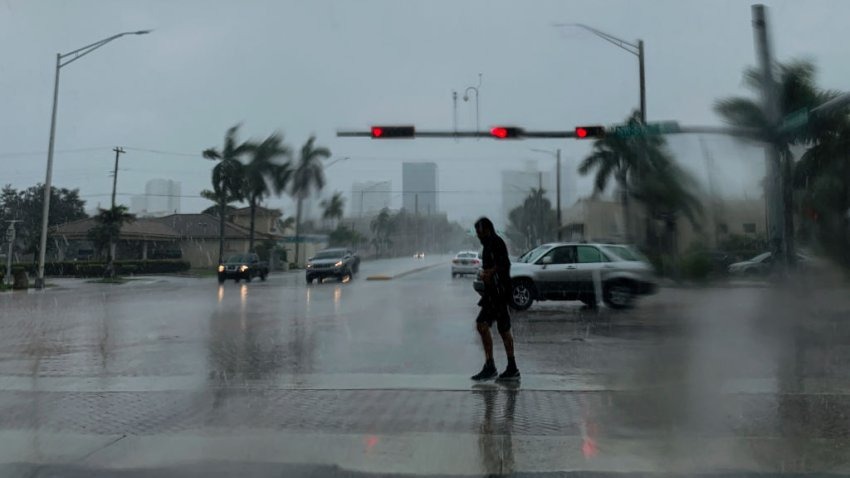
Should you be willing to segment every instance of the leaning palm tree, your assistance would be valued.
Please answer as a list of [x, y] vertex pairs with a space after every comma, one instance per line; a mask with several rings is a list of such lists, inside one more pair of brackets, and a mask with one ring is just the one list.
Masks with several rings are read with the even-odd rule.
[[314, 190], [321, 190], [325, 184], [325, 179], [321, 160], [331, 157], [330, 149], [323, 147], [314, 147], [316, 136], [311, 136], [306, 143], [302, 146], [298, 160], [293, 166], [291, 173], [291, 181], [290, 190], [292, 195], [297, 201], [295, 231], [295, 260], [299, 261], [300, 234], [303, 200], [309, 196]]
[[323, 219], [337, 221], [337, 222], [343, 218], [345, 200], [342, 196], [343, 193], [336, 191], [330, 199], [323, 200], [320, 204], [324, 210], [323, 215]]
[[[783, 213], [785, 225], [785, 236], [789, 242], [785, 252], [790, 251], [790, 242], [793, 237], [792, 177], [795, 166], [791, 146], [797, 144], [810, 144], [819, 140], [819, 132], [828, 130], [822, 122], [813, 123], [804, 128], [780, 133], [769, 121], [761, 100], [745, 97], [732, 97], [719, 100], [715, 106], [716, 112], [729, 124], [741, 129], [746, 128], [754, 132], [748, 138], [760, 142], [773, 142], [779, 151], [780, 161], [781, 192], [785, 206]], [[835, 96], [836, 92], [822, 91], [816, 86], [814, 65], [808, 61], [795, 61], [777, 65], [778, 77], [776, 81], [777, 101], [780, 117], [785, 117], [799, 110], [816, 106]], [[747, 88], [758, 94], [763, 90], [763, 80], [760, 71], [754, 68], [747, 68], [744, 73], [744, 83]]]
[[212, 171], [212, 178], [213, 194], [220, 208], [219, 221], [220, 225], [219, 238], [219, 264], [223, 261], [226, 212], [228, 203], [234, 200], [240, 200], [244, 197], [242, 193], [243, 185], [243, 165], [240, 160], [241, 156], [248, 152], [248, 145], [244, 143], [238, 143], [237, 136], [239, 125], [235, 125], [227, 130], [223, 147], [220, 151], [214, 148], [209, 148], [203, 151], [203, 157], [217, 162]]
[[248, 201], [250, 212], [249, 237], [249, 251], [253, 252], [254, 248], [256, 210], [261, 200], [270, 194], [273, 188], [279, 190], [275, 183], [280, 181], [279, 168], [284, 166], [276, 161], [280, 158], [289, 158], [291, 154], [291, 149], [283, 143], [282, 135], [275, 133], [259, 143], [247, 143], [247, 149], [250, 155], [250, 160], [244, 167], [244, 172], [243, 176], [244, 182], [242, 187], [244, 199]]
[[[579, 166], [579, 174], [586, 175], [595, 169], [594, 189], [597, 194], [604, 191], [612, 178], [619, 188], [621, 206], [623, 211], [626, 240], [631, 243], [630, 210], [631, 187], [638, 177], [647, 177], [647, 171], [653, 170], [653, 164], [664, 164], [672, 161], [665, 147], [666, 142], [660, 135], [643, 135], [624, 137], [612, 135], [596, 140], [591, 153]], [[643, 130], [639, 112], [635, 111], [626, 121], [631, 130]]]

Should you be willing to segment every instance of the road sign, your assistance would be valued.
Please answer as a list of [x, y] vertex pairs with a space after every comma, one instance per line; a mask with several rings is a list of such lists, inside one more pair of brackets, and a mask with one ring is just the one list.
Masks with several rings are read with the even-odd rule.
[[807, 124], [809, 120], [809, 109], [804, 107], [786, 116], [783, 120], [779, 128], [779, 133], [785, 133], [801, 127]]
[[13, 224], [10, 224], [6, 231], [6, 242], [10, 242], [14, 241], [15, 237], [15, 229]]
[[615, 126], [609, 130], [613, 136], [622, 137], [629, 137], [647, 135], [656, 135], [682, 132], [678, 122], [674, 121], [666, 121], [664, 122], [649, 123], [645, 125], [636, 124], [622, 125]]

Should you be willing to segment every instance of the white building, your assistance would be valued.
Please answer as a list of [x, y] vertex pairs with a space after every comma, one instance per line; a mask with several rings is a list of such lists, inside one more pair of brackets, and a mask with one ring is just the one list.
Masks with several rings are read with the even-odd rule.
[[144, 196], [131, 196], [130, 212], [139, 216], [154, 217], [160, 217], [180, 212], [180, 202], [181, 186], [180, 182], [166, 179], [151, 179], [146, 184]]
[[390, 207], [391, 199], [392, 181], [367, 181], [365, 182], [356, 182], [352, 184], [352, 188], [350, 202], [350, 215], [358, 217], [373, 215], [383, 209]]

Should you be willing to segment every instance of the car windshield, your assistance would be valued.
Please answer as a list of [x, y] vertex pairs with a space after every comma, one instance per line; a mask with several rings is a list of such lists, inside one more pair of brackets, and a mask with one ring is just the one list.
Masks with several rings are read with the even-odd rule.
[[516, 262], [521, 263], [533, 263], [537, 261], [540, 257], [548, 251], [551, 247], [547, 245], [542, 245], [530, 250], [523, 254], [518, 258]]
[[316, 254], [312, 259], [317, 260], [338, 259], [344, 257], [345, 253], [344, 251], [321, 251]]
[[612, 246], [609, 245], [605, 246], [601, 246], [602, 250], [608, 255], [621, 260], [626, 261], [635, 262], [645, 260], [637, 252], [630, 248], [625, 246]]
[[130, 476], [425, 477], [640, 475], [818, 476], [850, 474], [850, 0], [0, 0], [0, 476]]
[[752, 262], [761, 262], [765, 260], [771, 256], [772, 255], [770, 252], [766, 252], [756, 256], [749, 260]]
[[251, 257], [250, 255], [246, 254], [237, 254], [230, 256], [227, 260], [227, 262], [232, 263], [240, 263], [249, 262]]

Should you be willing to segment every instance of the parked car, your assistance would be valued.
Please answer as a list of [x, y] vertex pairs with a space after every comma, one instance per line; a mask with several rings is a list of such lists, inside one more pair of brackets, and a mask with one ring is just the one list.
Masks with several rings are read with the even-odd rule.
[[459, 276], [470, 274], [475, 275], [480, 271], [482, 262], [479, 252], [473, 251], [461, 251], [452, 259], [451, 272], [453, 278]]
[[[596, 304], [597, 276], [604, 303], [613, 308], [627, 308], [632, 306], [636, 297], [656, 293], [657, 281], [651, 265], [641, 254], [629, 246], [611, 244], [553, 243], [542, 245], [522, 255], [511, 267], [512, 293], [512, 307], [518, 310], [528, 309], [534, 301], [552, 300], [565, 301], [577, 300], [592, 306]], [[480, 295], [484, 290], [484, 283], [478, 277], [472, 285]]]
[[424, 259], [425, 257], [425, 253], [420, 251], [421, 252], [418, 252], [414, 253], [413, 258], [416, 259]]
[[259, 257], [256, 253], [233, 254], [222, 264], [218, 265], [218, 279], [219, 283], [223, 283], [228, 279], [232, 279], [238, 282], [243, 279], [249, 283], [253, 278], [258, 277], [264, 282], [269, 272], [269, 268], [266, 261], [261, 261]]
[[315, 279], [322, 280], [329, 277], [334, 277], [342, 280], [346, 277], [352, 277], [359, 272], [360, 259], [358, 255], [350, 249], [344, 248], [330, 248], [318, 252], [316, 255], [308, 259], [306, 266], [306, 279], [308, 284], [312, 283]]
[[[771, 252], [764, 252], [750, 259], [743, 261], [730, 264], [728, 268], [730, 275], [743, 276], [750, 276], [769, 275], [773, 270], [774, 260]], [[816, 269], [821, 263], [808, 255], [797, 252], [796, 257], [797, 265], [802, 269]]]

